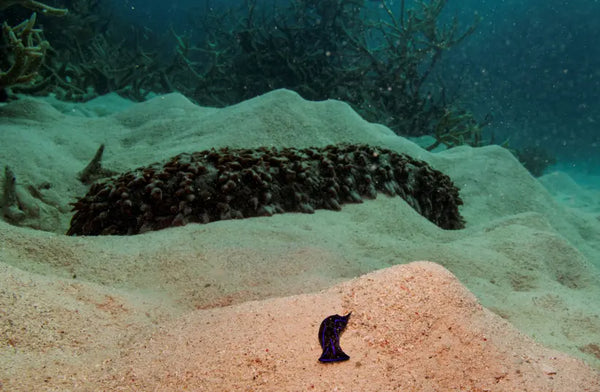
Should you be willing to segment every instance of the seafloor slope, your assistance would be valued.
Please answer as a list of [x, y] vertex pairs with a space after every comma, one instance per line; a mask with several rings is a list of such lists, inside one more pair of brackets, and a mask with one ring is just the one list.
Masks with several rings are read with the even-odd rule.
[[[0, 221], [0, 379], [5, 390], [60, 389], [179, 390], [213, 386], [225, 379], [242, 376], [242, 383], [229, 389], [278, 389], [274, 383], [289, 379], [288, 389], [328, 390], [363, 385], [362, 390], [449, 388], [484, 389], [515, 390], [566, 390], [562, 386], [578, 382], [574, 390], [598, 390], [598, 374], [584, 365], [536, 346], [484, 309], [444, 270], [428, 263], [396, 268], [315, 295], [287, 297], [294, 294], [311, 293], [374, 270], [418, 260], [429, 260], [447, 267], [487, 307], [542, 344], [587, 360], [593, 366], [600, 367], [600, 222], [593, 210], [567, 207], [525, 171], [509, 152], [498, 147], [455, 149], [433, 155], [379, 125], [366, 123], [342, 102], [306, 102], [292, 92], [280, 90], [226, 109], [199, 108], [175, 93], [130, 106], [111, 95], [80, 106], [23, 99], [0, 108], [0, 165], [12, 167], [28, 214], [21, 223], [55, 233], [19, 228]], [[193, 225], [130, 237], [73, 238], [60, 235], [68, 228], [68, 204], [87, 190], [76, 178], [101, 143], [106, 143], [105, 167], [121, 172], [181, 153], [228, 145], [233, 147], [280, 146], [319, 146], [340, 142], [377, 144], [422, 159], [450, 176], [462, 191], [467, 229], [445, 232], [423, 218], [400, 199], [380, 195], [377, 200], [343, 207], [342, 212], [323, 211]], [[319, 367], [316, 331], [323, 316], [347, 311], [354, 312], [341, 346], [352, 356], [351, 361], [334, 367]], [[250, 301], [260, 301], [218, 309], [213, 308]], [[367, 382], [370, 373], [382, 383]]]

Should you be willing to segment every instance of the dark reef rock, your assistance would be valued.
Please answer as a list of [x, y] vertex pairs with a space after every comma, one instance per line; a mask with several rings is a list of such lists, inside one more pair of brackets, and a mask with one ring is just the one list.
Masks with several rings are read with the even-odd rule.
[[343, 203], [361, 203], [362, 197], [375, 198], [379, 191], [391, 196], [399, 195], [419, 213], [440, 227], [446, 229], [459, 229], [465, 226], [457, 207], [462, 204], [458, 191], [448, 176], [432, 168], [424, 162], [386, 149], [364, 145], [344, 145], [302, 149], [290, 148], [224, 149], [179, 154], [163, 164], [157, 163], [128, 172], [114, 178], [93, 184], [87, 195], [74, 203], [74, 214], [67, 235], [128, 235], [175, 226], [181, 226], [191, 222], [206, 223], [218, 220], [265, 216], [286, 212], [312, 213], [316, 209], [340, 210]]

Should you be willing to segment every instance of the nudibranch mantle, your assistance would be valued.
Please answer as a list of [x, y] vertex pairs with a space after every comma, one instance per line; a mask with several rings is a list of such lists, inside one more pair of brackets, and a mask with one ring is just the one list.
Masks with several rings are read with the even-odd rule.
[[319, 361], [324, 362], [338, 362], [347, 360], [351, 358], [341, 349], [339, 341], [341, 333], [342, 333], [346, 326], [351, 314], [351, 312], [344, 316], [336, 315], [330, 316], [323, 320], [320, 326], [319, 333], [319, 341], [323, 351]]

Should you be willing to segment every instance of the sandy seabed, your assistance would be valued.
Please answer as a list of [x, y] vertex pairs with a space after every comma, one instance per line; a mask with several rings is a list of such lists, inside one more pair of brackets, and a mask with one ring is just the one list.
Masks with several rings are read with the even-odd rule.
[[[580, 188], [563, 173], [554, 173], [537, 180], [530, 176], [507, 151], [495, 146], [475, 149], [464, 147], [433, 154], [375, 124], [366, 123], [342, 102], [306, 102], [292, 92], [279, 90], [226, 109], [199, 108], [175, 93], [132, 106], [113, 96], [78, 105], [25, 99], [0, 107], [3, 142], [0, 148], [0, 164], [14, 169], [26, 216], [20, 224], [44, 230], [16, 227], [0, 220], [0, 391], [573, 391], [600, 391], [600, 207], [597, 190]], [[87, 189], [75, 179], [101, 142], [106, 144], [105, 166], [120, 172], [181, 153], [228, 145], [235, 147], [324, 145], [343, 142], [376, 144], [423, 159], [450, 176], [461, 189], [467, 226], [461, 231], [443, 231], [426, 220], [398, 198], [381, 197], [361, 204], [344, 206], [341, 212], [325, 211], [195, 225], [129, 237], [65, 237], [71, 201]], [[319, 363], [318, 327], [326, 316], [351, 312], [352, 316], [340, 342], [350, 361], [332, 364]]]

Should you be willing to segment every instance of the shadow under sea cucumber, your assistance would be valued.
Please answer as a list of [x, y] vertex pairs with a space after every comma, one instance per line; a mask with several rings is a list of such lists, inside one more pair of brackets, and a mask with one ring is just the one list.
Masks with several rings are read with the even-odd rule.
[[464, 227], [464, 221], [457, 208], [462, 204], [458, 189], [446, 175], [432, 168], [426, 163], [387, 149], [366, 145], [331, 145], [321, 148], [296, 148], [214, 149], [191, 153], [182, 153], [163, 163], [155, 163], [94, 184], [86, 195], [72, 205], [75, 212], [67, 235], [129, 235], [193, 223], [207, 223], [219, 220], [266, 216], [286, 212], [313, 213], [315, 209], [340, 210], [343, 203], [360, 203], [365, 198], [375, 198], [378, 192], [401, 197], [420, 214], [443, 229], [459, 229]]

